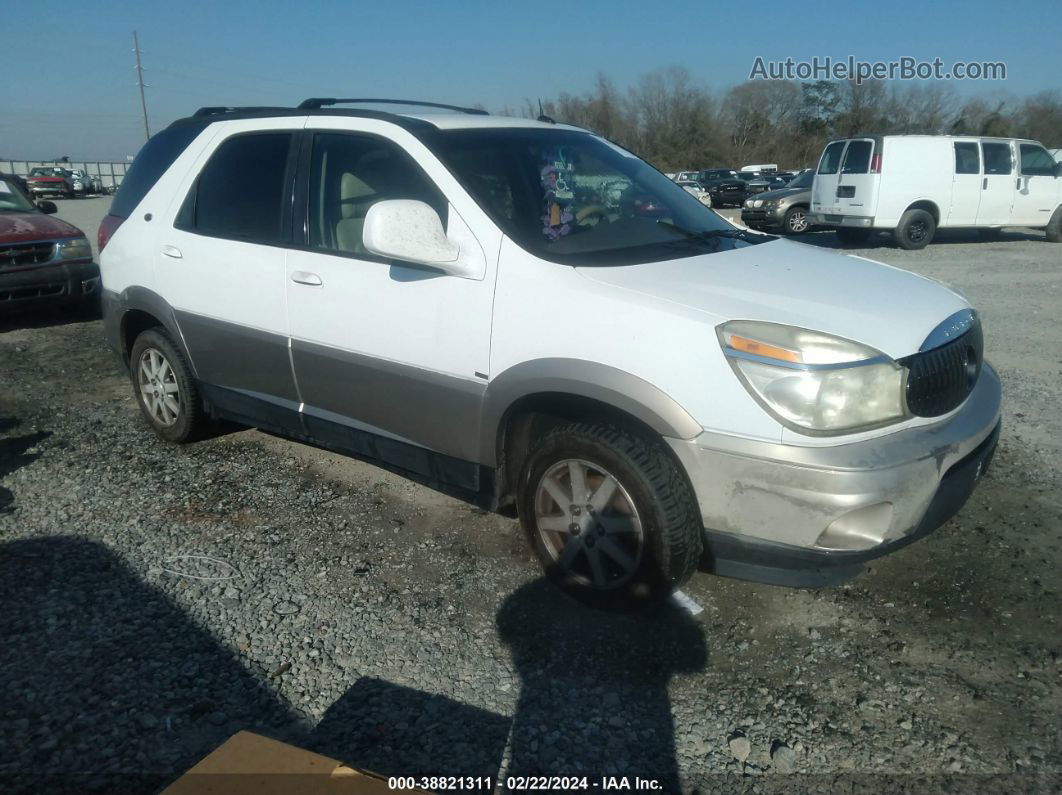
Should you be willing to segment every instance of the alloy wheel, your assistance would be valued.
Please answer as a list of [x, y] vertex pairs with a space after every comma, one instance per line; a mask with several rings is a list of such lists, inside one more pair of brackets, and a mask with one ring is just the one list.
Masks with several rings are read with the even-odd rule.
[[565, 459], [554, 464], [543, 474], [535, 493], [535, 527], [549, 558], [571, 579], [598, 590], [610, 590], [624, 586], [640, 568], [645, 546], [645, 534], [640, 515], [628, 491], [613, 475], [599, 465], [582, 459]]
[[138, 364], [138, 383], [143, 404], [153, 419], [164, 427], [170, 427], [176, 423], [180, 415], [180, 393], [175, 372], [163, 353], [157, 349], [148, 347], [142, 354]]

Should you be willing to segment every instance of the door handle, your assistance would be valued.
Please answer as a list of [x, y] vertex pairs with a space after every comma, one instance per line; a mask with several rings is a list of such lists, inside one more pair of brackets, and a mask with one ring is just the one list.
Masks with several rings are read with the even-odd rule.
[[987, 177], [983, 177], [983, 190], [986, 190], [988, 186], [988, 182]]
[[304, 271], [294, 271], [291, 275], [291, 280], [298, 284], [313, 286], [319, 286], [323, 285], [321, 278], [316, 274]]
[[166, 244], [162, 246], [162, 254], [175, 259], [181, 259], [183, 256], [181, 250], [172, 245]]
[[1020, 190], [1021, 186], [1021, 179], [1019, 176], [1016, 180], [1016, 189]]

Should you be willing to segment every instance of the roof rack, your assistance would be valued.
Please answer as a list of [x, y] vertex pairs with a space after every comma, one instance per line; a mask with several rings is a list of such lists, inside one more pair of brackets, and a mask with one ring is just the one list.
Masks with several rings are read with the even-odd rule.
[[227, 113], [256, 113], [277, 111], [290, 110], [289, 108], [285, 108], [273, 106], [253, 106], [237, 107], [215, 106], [202, 107], [195, 111], [192, 117], [202, 117]]
[[298, 109], [318, 109], [339, 104], [385, 104], [408, 105], [446, 109], [474, 115], [490, 115], [485, 110], [431, 102], [398, 99], [376, 98], [308, 98], [298, 105]]

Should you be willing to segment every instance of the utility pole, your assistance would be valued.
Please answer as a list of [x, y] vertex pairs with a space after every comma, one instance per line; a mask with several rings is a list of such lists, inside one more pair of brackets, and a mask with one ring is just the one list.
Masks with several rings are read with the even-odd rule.
[[145, 96], [144, 90], [145, 86], [143, 80], [141, 60], [141, 52], [139, 48], [137, 33], [134, 29], [133, 34], [134, 51], [136, 61], [137, 83], [139, 90], [144, 124], [145, 136], [146, 140], [150, 138]]

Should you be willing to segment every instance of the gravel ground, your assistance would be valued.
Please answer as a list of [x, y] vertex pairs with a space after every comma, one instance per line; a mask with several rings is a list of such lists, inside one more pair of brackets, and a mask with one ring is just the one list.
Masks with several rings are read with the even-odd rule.
[[[0, 791], [150, 792], [173, 778], [238, 729], [254, 729], [389, 775], [548, 773], [591, 776], [624, 775], [657, 778], [666, 791], [1058, 791], [1062, 785], [1059, 620], [1062, 404], [1062, 248], [1016, 230], [989, 244], [956, 235], [919, 253], [877, 246], [861, 253], [955, 284], [984, 312], [988, 355], [1003, 375], [1006, 399], [1003, 438], [992, 469], [960, 516], [926, 539], [874, 564], [849, 586], [818, 590], [785, 589], [698, 575], [685, 591], [705, 609], [695, 616], [671, 604], [651, 615], [609, 616], [570, 604], [543, 583], [516, 525], [363, 463], [245, 429], [182, 448], [168, 445], [151, 434], [102, 343], [100, 325], [50, 313], [0, 321]], [[60, 214], [93, 236], [107, 199], [61, 202]], [[833, 235], [816, 234], [808, 242], [831, 247]]]

